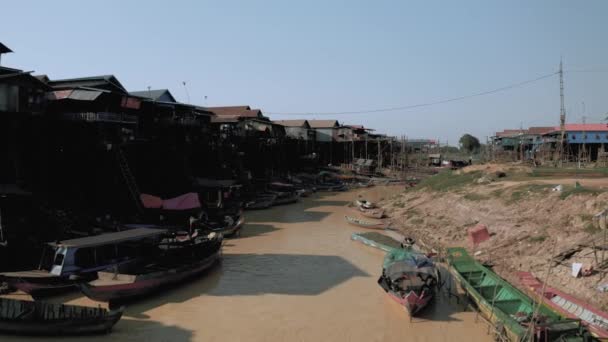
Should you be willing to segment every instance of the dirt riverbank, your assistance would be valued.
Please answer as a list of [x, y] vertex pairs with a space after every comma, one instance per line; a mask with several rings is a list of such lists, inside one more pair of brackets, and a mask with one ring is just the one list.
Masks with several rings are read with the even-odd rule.
[[[571, 276], [571, 266], [573, 262], [583, 263], [585, 267], [594, 266], [597, 270], [602, 258], [601, 250], [593, 248], [593, 244], [601, 245], [603, 236], [592, 216], [606, 208], [608, 201], [608, 178], [558, 177], [532, 177], [529, 168], [500, 165], [482, 165], [468, 168], [452, 174], [444, 173], [422, 182], [420, 187], [407, 190], [381, 202], [395, 223], [405, 234], [419, 237], [438, 248], [452, 246], [467, 246], [472, 253], [477, 252], [480, 260], [492, 263], [499, 274], [519, 286], [515, 271], [529, 271], [544, 279], [550, 267], [549, 284], [604, 308], [608, 308], [608, 298], [596, 290], [597, 285], [608, 282], [602, 271], [589, 277], [575, 278]], [[480, 223], [487, 225], [491, 236], [489, 240], [475, 247], [468, 241], [467, 230]], [[573, 254], [556, 264], [552, 260], [555, 255], [573, 248]], [[554, 190], [557, 185], [562, 185], [561, 191]]]

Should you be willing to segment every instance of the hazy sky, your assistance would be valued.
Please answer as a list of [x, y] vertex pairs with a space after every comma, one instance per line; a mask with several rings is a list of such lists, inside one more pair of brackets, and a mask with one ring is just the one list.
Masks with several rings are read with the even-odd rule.
[[[556, 71], [562, 55], [567, 70], [598, 70], [603, 72], [570, 72], [565, 74], [566, 107], [569, 122], [580, 121], [582, 114], [597, 122], [608, 112], [608, 1], [369, 1], [49, 1], [7, 0], [2, 3], [3, 16], [0, 22], [0, 40], [16, 52], [1, 59], [3, 65], [44, 73], [55, 79], [114, 73], [127, 89], [169, 88], [179, 101], [188, 101], [181, 81], [186, 81], [192, 103], [211, 106], [247, 104], [267, 112], [326, 112], [363, 110], [410, 105], [476, 93], [535, 78]], [[556, 76], [519, 88], [486, 96], [423, 108], [382, 113], [327, 116], [311, 115], [305, 118], [334, 118], [346, 123], [363, 124], [388, 134], [447, 139], [453, 144], [465, 131], [484, 138], [497, 130], [533, 125], [557, 125], [559, 113], [559, 84]], [[269, 114], [274, 119], [297, 118], [301, 117]]]

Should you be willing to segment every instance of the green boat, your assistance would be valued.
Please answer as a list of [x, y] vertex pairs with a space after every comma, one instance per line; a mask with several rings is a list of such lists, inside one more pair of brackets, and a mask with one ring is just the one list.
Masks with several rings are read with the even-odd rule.
[[544, 306], [540, 306], [533, 330], [531, 328], [533, 312], [538, 306], [532, 299], [493, 272], [478, 262], [468, 254], [464, 248], [447, 248], [449, 268], [459, 284], [476, 304], [481, 314], [493, 324], [499, 336], [509, 341], [593, 341], [579, 320], [566, 319], [555, 312]]

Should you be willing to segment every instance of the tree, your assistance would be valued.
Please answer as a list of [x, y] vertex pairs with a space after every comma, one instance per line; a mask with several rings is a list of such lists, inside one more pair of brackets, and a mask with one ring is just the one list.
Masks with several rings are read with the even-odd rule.
[[467, 133], [462, 136], [459, 140], [460, 149], [468, 153], [472, 153], [478, 151], [479, 151], [481, 145], [478, 139], [475, 137]]

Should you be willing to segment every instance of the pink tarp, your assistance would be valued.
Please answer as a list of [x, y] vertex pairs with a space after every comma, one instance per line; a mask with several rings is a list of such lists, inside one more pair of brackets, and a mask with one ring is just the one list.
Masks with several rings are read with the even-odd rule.
[[161, 208], [163, 204], [163, 200], [159, 197], [147, 194], [140, 194], [140, 198], [144, 207], [144, 208], [153, 209], [157, 209]]
[[163, 209], [170, 210], [185, 210], [198, 208], [202, 207], [197, 193], [188, 193], [171, 199], [163, 200], [162, 205]]
[[486, 225], [482, 224], [479, 224], [474, 227], [469, 229], [468, 232], [469, 239], [472, 244], [475, 245], [479, 244], [489, 239], [490, 237], [488, 230]]

